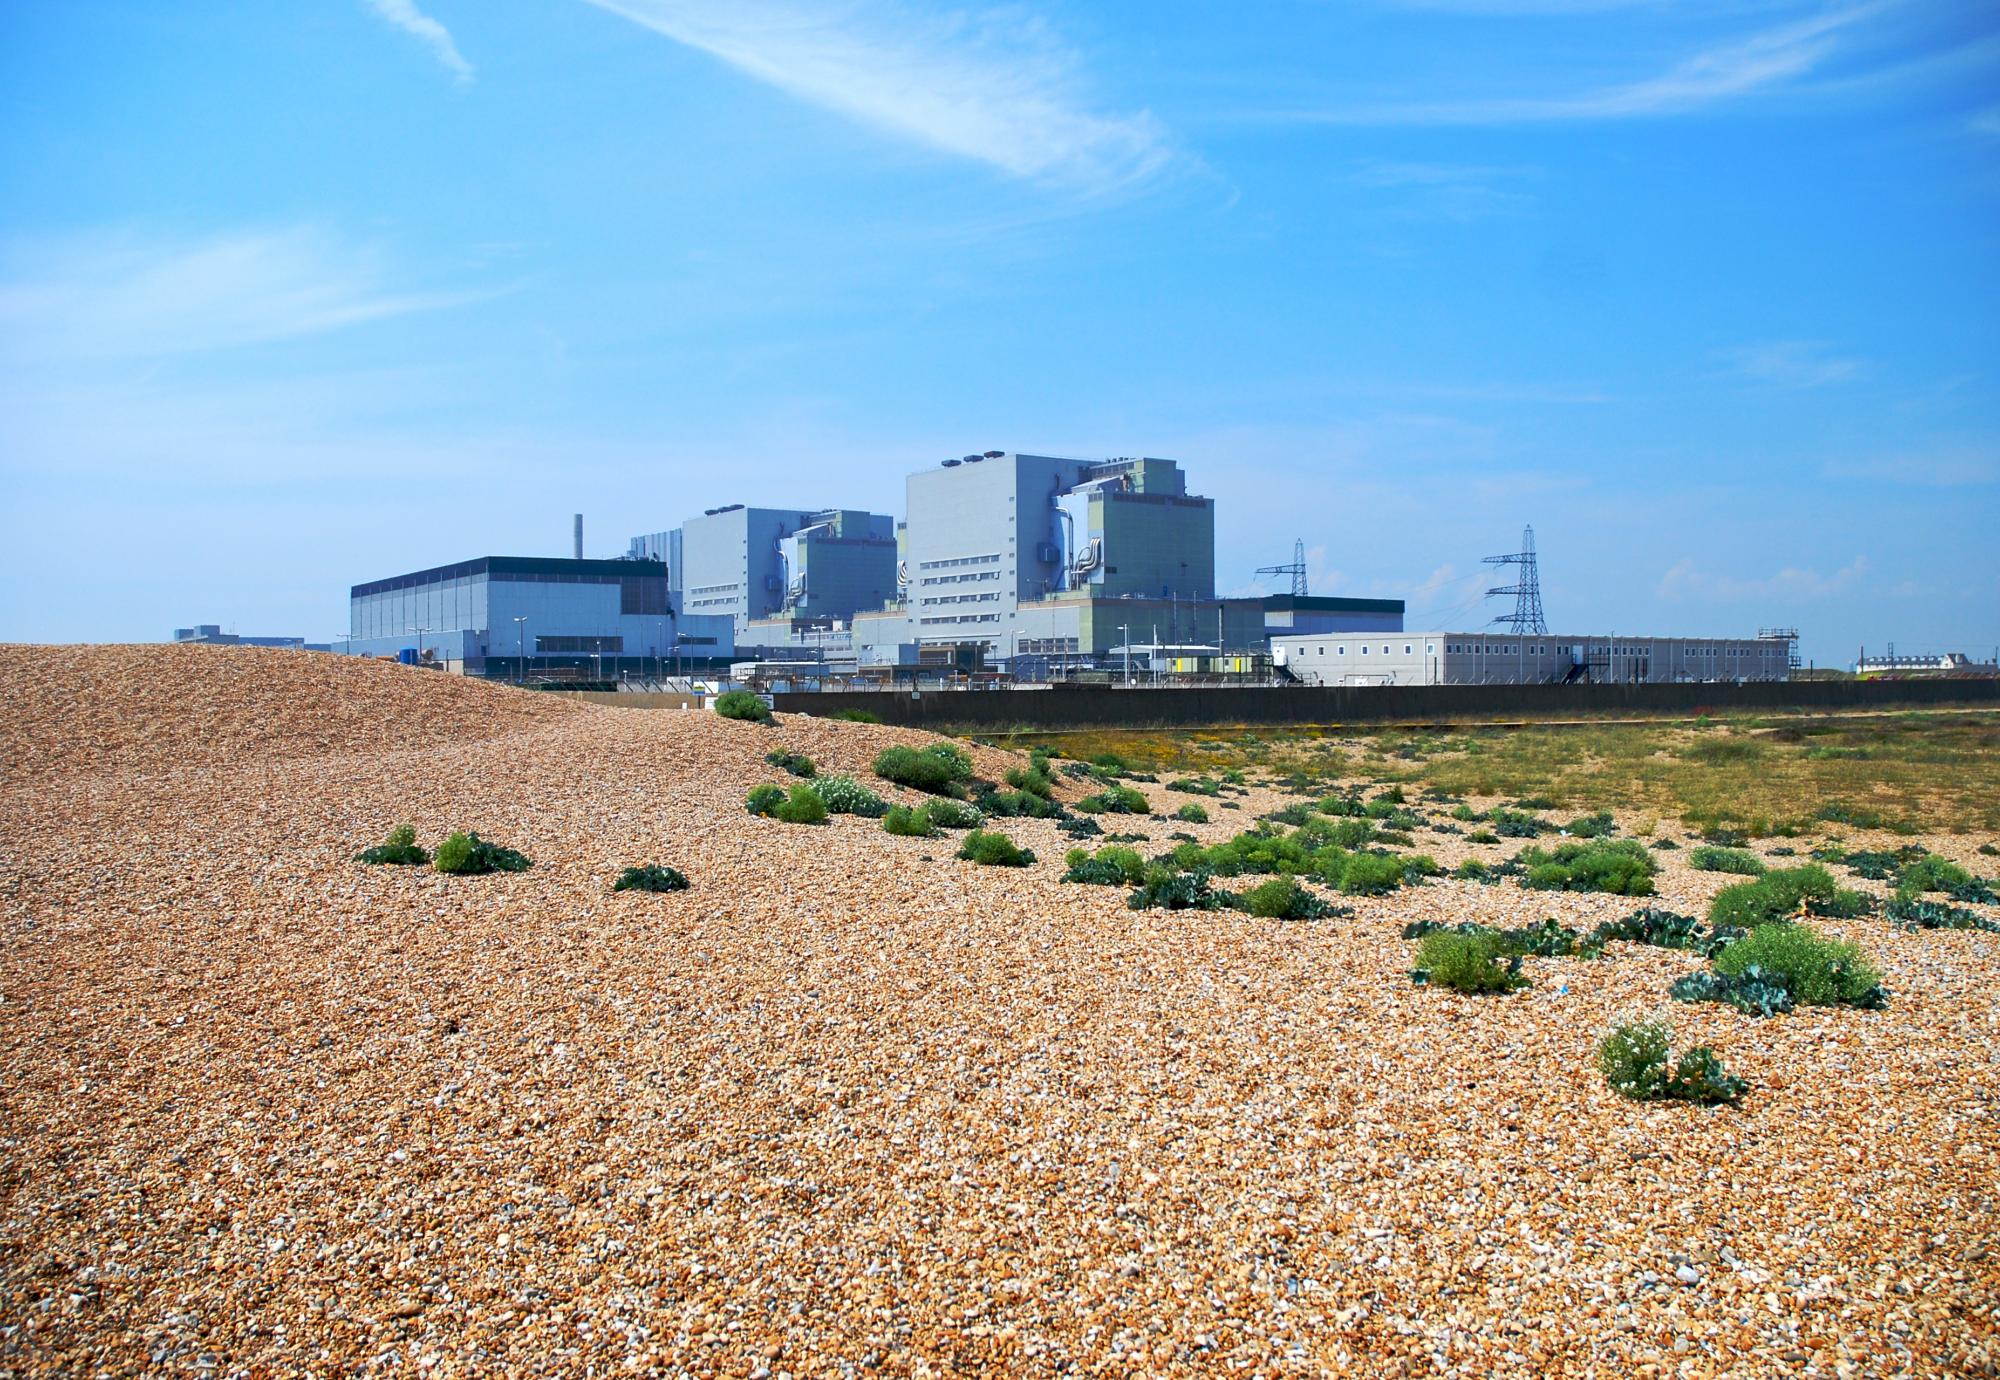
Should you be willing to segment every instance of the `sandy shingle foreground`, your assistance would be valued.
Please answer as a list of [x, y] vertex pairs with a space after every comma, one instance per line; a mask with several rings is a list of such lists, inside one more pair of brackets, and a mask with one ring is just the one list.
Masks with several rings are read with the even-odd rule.
[[[1588, 1067], [1594, 1037], [1616, 1011], [1656, 1007], [1692, 956], [1617, 944], [1607, 961], [1530, 960], [1531, 990], [1484, 1001], [1410, 986], [1400, 926], [1416, 918], [1596, 922], [1630, 903], [1443, 882], [1356, 904], [1355, 918], [1302, 923], [1126, 911], [1120, 890], [1057, 884], [1063, 841], [1049, 823], [1010, 825], [1044, 860], [1028, 872], [978, 868], [849, 816], [813, 829], [745, 816], [740, 799], [779, 744], [852, 772], [905, 731], [786, 718], [772, 730], [683, 713], [579, 709], [407, 669], [229, 649], [6, 650], [0, 805], [0, 1371], [10, 1374], [611, 1374], [1056, 1373], [1857, 1375], [1994, 1373], [2000, 1266], [2000, 938], [1827, 922], [1872, 947], [1895, 998], [1886, 1012], [1810, 1011], [1762, 1022], [1713, 1005], [1672, 1010], [1682, 1040], [1706, 1041], [1755, 1086], [1741, 1111], [1621, 1103]], [[347, 861], [403, 819], [427, 841], [469, 826], [533, 856], [530, 873], [466, 879]], [[618, 867], [671, 862], [694, 886], [666, 897], [609, 892]], [[1693, 911], [1726, 881], [1665, 856], [1664, 903]], [[1194, 832], [1218, 839], [1278, 798], [1259, 796]], [[1932, 841], [1970, 862], [1972, 839]]]

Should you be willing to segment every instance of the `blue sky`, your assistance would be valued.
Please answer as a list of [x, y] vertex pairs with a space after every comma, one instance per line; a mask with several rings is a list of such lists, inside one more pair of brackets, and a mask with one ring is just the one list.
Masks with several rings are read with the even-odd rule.
[[1244, 593], [1303, 536], [1317, 592], [1403, 597], [1416, 624], [1475, 626], [1499, 611], [1480, 561], [1537, 527], [1549, 617], [1558, 630], [1736, 634], [1789, 622], [1821, 663], [1879, 645], [1992, 652], [2000, 614], [2000, 10], [1924, 0], [1848, 4], [1482, 0], [1214, 3], [1040, 0], [978, 8], [769, 0], [331, 0], [287, 6], [82, 0], [0, 12], [0, 639], [155, 640], [187, 621], [321, 638], [345, 628], [348, 583], [487, 552], [564, 553], [579, 509], [595, 555], [720, 502], [901, 507], [904, 475], [971, 449], [1173, 456], [1217, 503], [1222, 585]]

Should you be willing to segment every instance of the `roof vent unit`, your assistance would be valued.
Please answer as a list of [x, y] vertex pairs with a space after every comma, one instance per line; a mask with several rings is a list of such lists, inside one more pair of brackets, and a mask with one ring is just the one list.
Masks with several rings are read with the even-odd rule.
[[704, 509], [704, 516], [712, 516], [717, 514], [720, 510], [713, 508]]
[[985, 458], [1001, 458], [1005, 453], [998, 450], [990, 450], [985, 453]]
[[948, 468], [957, 467], [962, 463], [959, 459], [953, 458], [947, 458], [941, 462], [942, 467]]

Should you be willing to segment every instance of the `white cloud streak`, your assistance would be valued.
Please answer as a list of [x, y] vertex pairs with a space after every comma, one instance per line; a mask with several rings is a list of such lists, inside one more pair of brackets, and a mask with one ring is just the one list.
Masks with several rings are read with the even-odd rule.
[[1013, 10], [979, 15], [922, 15], [879, 0], [816, 9], [783, 0], [588, 0], [593, 4], [704, 53], [795, 98], [920, 145], [992, 166], [1010, 175], [1100, 194], [1129, 189], [1155, 177], [1175, 160], [1164, 130], [1148, 112], [1111, 116], [1090, 110], [1078, 88], [1076, 56], [1055, 43], [1040, 23]]
[[1803, 390], [1820, 388], [1854, 379], [1863, 371], [1861, 360], [1833, 356], [1823, 341], [1775, 341], [1734, 347], [1720, 352], [1725, 375], [1756, 384], [1778, 388]]
[[471, 83], [474, 75], [474, 67], [460, 52], [452, 35], [444, 25], [419, 10], [413, 0], [364, 0], [369, 8], [383, 20], [422, 41], [459, 84]]
[[1662, 599], [1673, 601], [1687, 600], [1726, 603], [1757, 601], [1785, 603], [1826, 599], [1849, 592], [1862, 582], [1870, 567], [1866, 557], [1857, 555], [1849, 564], [1826, 576], [1811, 568], [1785, 567], [1767, 577], [1745, 578], [1701, 570], [1692, 558], [1685, 558], [1673, 565], [1662, 578], [1657, 591]]
[[161, 243], [130, 235], [99, 235], [32, 249], [8, 247], [0, 274], [0, 361], [17, 366], [73, 361], [161, 357], [265, 343], [320, 334], [376, 320], [473, 300], [466, 294], [419, 293], [392, 289], [380, 251], [350, 244], [314, 227], [229, 233], [194, 242]]
[[2000, 484], [2000, 448], [1983, 450], [1972, 449], [1936, 454], [1904, 454], [1881, 458], [1830, 462], [1822, 470], [1828, 478], [1884, 482], [1904, 486], [1935, 488], [1971, 487]]
[[1498, 125], [1571, 121], [1599, 121], [1666, 116], [1688, 113], [1805, 77], [1837, 51], [1840, 31], [1875, 14], [1883, 6], [1874, 4], [1838, 9], [1797, 22], [1765, 30], [1703, 50], [1658, 75], [1637, 81], [1569, 95], [1442, 102], [1418, 102], [1294, 114], [1290, 118], [1301, 122], [1361, 125]]

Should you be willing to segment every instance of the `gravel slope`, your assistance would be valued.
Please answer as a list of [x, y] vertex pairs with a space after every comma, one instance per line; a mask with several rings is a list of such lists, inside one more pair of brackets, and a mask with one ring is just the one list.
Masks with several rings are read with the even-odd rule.
[[[0, 1373], [517, 1373], [920, 1374], [950, 1371], [1430, 1375], [1992, 1374], [2000, 1284], [2000, 936], [1828, 923], [1871, 946], [1895, 995], [1890, 1008], [1752, 1019], [1713, 1005], [1672, 1010], [1682, 1040], [1707, 1042], [1756, 1086], [1738, 1112], [1621, 1103], [1588, 1067], [1596, 1033], [1618, 1011], [1657, 1007], [1691, 956], [1619, 944], [1608, 961], [1531, 960], [1528, 992], [1486, 1001], [1410, 986], [1400, 926], [1417, 917], [1595, 923], [1630, 903], [1443, 882], [1355, 903], [1355, 917], [1302, 924], [1125, 910], [1120, 890], [1057, 884], [1063, 841], [1050, 823], [1007, 823], [1044, 861], [1022, 872], [955, 862], [951, 842], [897, 839], [854, 817], [807, 829], [745, 816], [740, 800], [775, 745], [858, 774], [880, 746], [922, 734], [786, 717], [774, 730], [688, 713], [576, 708], [421, 672], [238, 649], [146, 649], [116, 648], [61, 651], [90, 692], [48, 692], [39, 651], [0, 649], [7, 691], [0, 848]], [[533, 856], [530, 873], [466, 879], [346, 860], [403, 819], [427, 841], [469, 826]], [[694, 887], [669, 897], [610, 893], [619, 866], [652, 860], [682, 867]], [[1692, 911], [1729, 880], [1666, 855], [1663, 902]], [[1192, 832], [1219, 839], [1281, 800], [1261, 792]], [[1512, 852], [1419, 835], [1439, 861]], [[1012, 758], [980, 749], [980, 772], [996, 777]], [[1970, 863], [1974, 839], [1931, 842]]]

